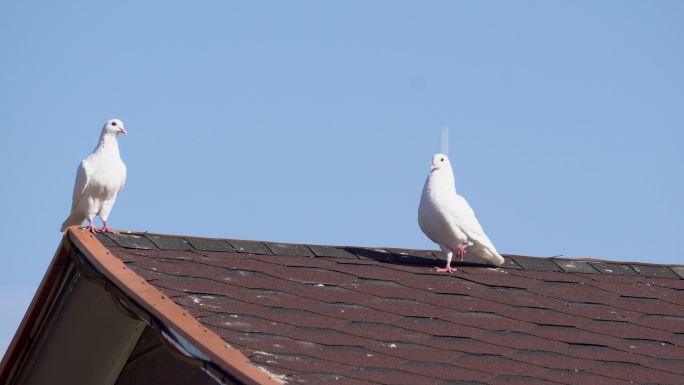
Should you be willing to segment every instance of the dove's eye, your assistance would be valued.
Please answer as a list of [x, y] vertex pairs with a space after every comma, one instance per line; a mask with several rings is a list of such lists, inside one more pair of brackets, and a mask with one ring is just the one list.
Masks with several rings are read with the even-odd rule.
[[116, 122], [112, 122], [112, 126], [117, 126], [117, 123]]
[[444, 160], [444, 158], [441, 158], [440, 161], [443, 162]]

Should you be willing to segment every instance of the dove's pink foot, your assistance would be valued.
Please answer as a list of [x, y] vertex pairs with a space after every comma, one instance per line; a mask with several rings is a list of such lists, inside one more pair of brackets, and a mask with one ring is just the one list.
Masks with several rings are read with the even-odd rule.
[[99, 231], [96, 227], [92, 222], [93, 221], [89, 221], [89, 223], [86, 229], [93, 234], [95, 234], [99, 232]]
[[439, 272], [445, 272], [452, 273], [457, 270], [455, 269], [454, 269], [449, 265], [448, 265], [444, 268], [436, 268], [436, 271]]
[[100, 230], [103, 232], [107, 232], [117, 234], [119, 233], [110, 228], [106, 221], [103, 221], [104, 225], [102, 229]]
[[465, 253], [466, 253], [466, 249], [468, 246], [468, 244], [463, 244], [456, 250], [456, 254], [458, 258], [459, 261], [463, 261]]

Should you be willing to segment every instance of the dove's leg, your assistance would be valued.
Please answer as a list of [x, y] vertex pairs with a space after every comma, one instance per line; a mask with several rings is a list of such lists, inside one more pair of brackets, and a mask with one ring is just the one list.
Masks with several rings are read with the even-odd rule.
[[111, 229], [107, 223], [107, 221], [103, 220], [103, 226], [101, 230], [103, 232], [108, 232], [118, 234], [118, 232]]
[[87, 228], [92, 234], [96, 234], [99, 231], [93, 223], [93, 222], [92, 218], [88, 218], [88, 224]]
[[443, 252], [446, 254], [447, 260], [446, 267], [444, 268], [437, 268], [435, 269], [439, 272], [446, 272], [451, 273], [456, 270], [454, 269], [450, 266], [450, 264], [453, 256], [453, 252], [450, 250], [446, 248], [442, 247]]
[[466, 248], [470, 245], [467, 243], [463, 243], [456, 251], [456, 253], [459, 261], [463, 261], [465, 253], [466, 253]]
[[117, 233], [117, 232], [111, 229], [107, 222], [108, 221], [108, 217], [114, 203], [114, 199], [110, 199], [102, 203], [103, 204], [100, 213], [100, 217], [102, 220], [103, 224], [102, 231], [104, 232]]

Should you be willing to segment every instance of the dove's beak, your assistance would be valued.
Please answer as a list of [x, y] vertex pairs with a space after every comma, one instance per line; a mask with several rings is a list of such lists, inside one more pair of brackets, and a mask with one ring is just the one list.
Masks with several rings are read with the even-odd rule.
[[119, 128], [119, 132], [125, 134], [123, 135], [127, 135], [127, 130], [126, 132], [125, 128], [121, 127]]
[[431, 171], [437, 168], [438, 167], [434, 164], [432, 164], [431, 167]]

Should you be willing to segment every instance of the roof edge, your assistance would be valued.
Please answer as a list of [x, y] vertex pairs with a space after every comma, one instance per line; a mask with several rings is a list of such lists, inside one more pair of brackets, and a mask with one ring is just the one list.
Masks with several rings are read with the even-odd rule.
[[243, 353], [229, 345], [216, 334], [205, 327], [179, 306], [153, 286], [148, 284], [146, 280], [125, 266], [123, 262], [111, 254], [101, 242], [87, 230], [76, 227], [72, 227], [66, 230], [66, 238], [78, 248], [88, 260], [94, 266], [109, 280], [139, 305], [143, 309], [159, 319], [193, 345], [199, 350], [236, 379], [246, 384], [255, 385], [277, 385], [280, 384], [251, 362]]
[[42, 316], [48, 309], [44, 305], [50, 302], [54, 296], [69, 260], [69, 255], [72, 246], [65, 234], [61, 241], [49, 266], [23, 318], [0, 363], [0, 384], [6, 384], [11, 375], [16, 363], [25, 349], [29, 347], [28, 341], [32, 338], [32, 334], [36, 333], [35, 326]]

